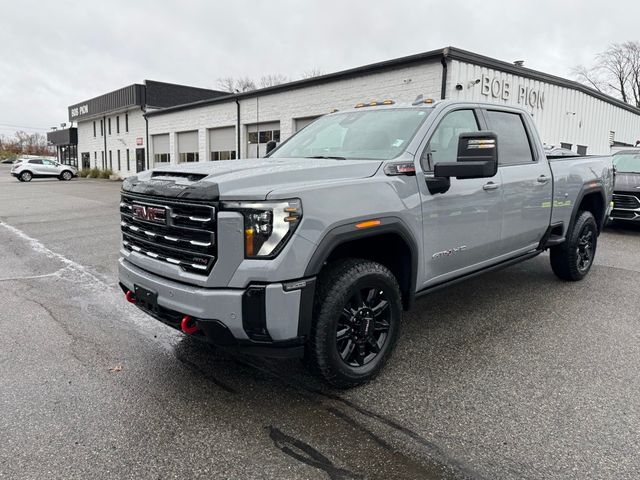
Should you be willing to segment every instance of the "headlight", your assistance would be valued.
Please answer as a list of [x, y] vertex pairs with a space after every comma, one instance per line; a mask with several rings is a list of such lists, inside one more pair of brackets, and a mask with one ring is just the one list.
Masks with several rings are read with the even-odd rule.
[[274, 257], [285, 244], [298, 225], [302, 217], [302, 205], [299, 199], [256, 202], [223, 202], [222, 209], [237, 211], [244, 215], [244, 223], [245, 257], [250, 258], [265, 258]]

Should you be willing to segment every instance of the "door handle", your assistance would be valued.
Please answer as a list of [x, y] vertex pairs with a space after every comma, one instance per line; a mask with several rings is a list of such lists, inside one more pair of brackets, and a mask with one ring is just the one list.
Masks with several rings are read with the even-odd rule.
[[537, 179], [537, 182], [542, 184], [546, 184], [550, 179], [548, 176], [544, 175], [540, 175]]
[[488, 191], [490, 191], [495, 190], [499, 188], [499, 184], [493, 183], [495, 182], [489, 182], [483, 186], [483, 190]]

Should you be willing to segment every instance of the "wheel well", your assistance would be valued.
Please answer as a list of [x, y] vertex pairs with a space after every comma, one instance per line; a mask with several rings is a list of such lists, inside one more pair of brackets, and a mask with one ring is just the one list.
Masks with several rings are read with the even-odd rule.
[[386, 233], [379, 235], [356, 239], [339, 244], [331, 251], [326, 260], [326, 265], [338, 259], [349, 258], [360, 258], [377, 262], [389, 268], [396, 278], [400, 287], [403, 301], [403, 307], [407, 310], [410, 306], [412, 297], [413, 279], [415, 275], [413, 271], [412, 250], [405, 240], [400, 235], [393, 233]]
[[601, 230], [603, 225], [604, 220], [605, 208], [605, 204], [604, 200], [602, 196], [599, 192], [593, 192], [585, 195], [582, 199], [578, 208], [578, 211], [587, 211], [591, 212], [596, 220], [597, 225], [599, 230]]

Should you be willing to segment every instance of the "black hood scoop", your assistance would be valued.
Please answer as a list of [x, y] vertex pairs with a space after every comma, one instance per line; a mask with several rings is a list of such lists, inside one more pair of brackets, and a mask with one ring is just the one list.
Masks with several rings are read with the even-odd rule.
[[217, 201], [219, 198], [219, 191], [218, 184], [215, 182], [204, 180], [208, 175], [186, 172], [175, 172], [155, 171], [150, 174], [146, 173], [142, 175], [149, 177], [145, 180], [136, 176], [125, 179], [122, 186], [124, 192], [153, 196], [187, 200], [206, 201]]

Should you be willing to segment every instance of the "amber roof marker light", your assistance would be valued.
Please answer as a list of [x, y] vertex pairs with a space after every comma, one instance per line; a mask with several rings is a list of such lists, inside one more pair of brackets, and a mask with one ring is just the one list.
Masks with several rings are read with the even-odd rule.
[[372, 219], [374, 220], [368, 220], [354, 224], [357, 229], [362, 229], [374, 227], [381, 225], [381, 221], [376, 219]]

